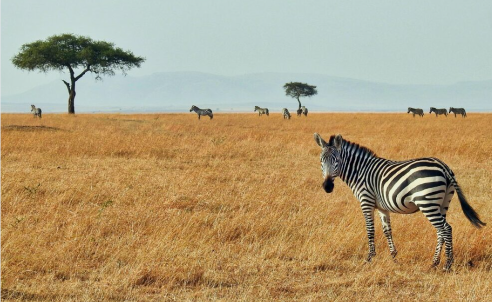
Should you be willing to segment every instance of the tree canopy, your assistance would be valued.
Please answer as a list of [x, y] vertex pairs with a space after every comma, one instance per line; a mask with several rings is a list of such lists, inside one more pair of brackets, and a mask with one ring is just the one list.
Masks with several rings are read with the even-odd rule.
[[309, 97], [313, 96], [317, 94], [316, 86], [310, 85], [306, 83], [296, 82], [289, 82], [291, 83], [286, 83], [283, 87], [285, 90], [286, 95], [291, 97], [297, 99], [297, 100], [299, 104], [299, 110], [301, 107], [300, 97]]
[[[42, 72], [68, 70], [70, 74], [70, 83], [63, 81], [67, 87], [69, 95], [69, 104], [68, 113], [75, 113], [74, 107], [75, 91], [75, 82], [88, 72], [94, 73], [97, 79], [101, 79], [101, 76], [111, 76], [115, 75], [115, 70], [120, 70], [125, 76], [127, 71], [134, 67], [138, 67], [146, 60], [142, 57], [135, 56], [131, 51], [125, 51], [111, 43], [104, 41], [95, 41], [88, 37], [81, 36], [70, 34], [53, 35], [44, 41], [40, 40], [34, 42], [22, 45], [19, 53], [12, 58], [12, 62], [17, 68], [31, 71], [38, 70]], [[78, 75], [74, 75], [77, 69], [82, 70]]]

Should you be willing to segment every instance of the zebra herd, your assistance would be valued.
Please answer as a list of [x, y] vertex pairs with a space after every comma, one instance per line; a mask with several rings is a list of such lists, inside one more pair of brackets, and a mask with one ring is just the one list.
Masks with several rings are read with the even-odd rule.
[[[202, 115], [209, 116], [211, 120], [212, 118], [213, 120], [213, 113], [211, 109], [201, 109], [194, 105], [192, 105], [191, 109], [190, 107], [190, 112], [194, 111], [198, 116], [198, 120]], [[258, 115], [261, 116], [264, 114], [268, 116], [269, 116], [269, 109], [267, 108], [262, 108], [258, 106], [254, 106], [254, 112], [258, 112]], [[301, 116], [302, 113], [306, 117], [308, 113], [308, 109], [304, 106], [303, 106], [297, 110], [297, 116]], [[284, 119], [290, 119], [291, 117], [290, 113], [287, 108], [283, 108], [281, 112]]]
[[[435, 113], [436, 117], [439, 115], [445, 115], [447, 118], [448, 112], [445, 108], [440, 108], [430, 107], [430, 111], [429, 114], [434, 113]], [[457, 114], [461, 114], [463, 118], [464, 117], [468, 117], [464, 108], [458, 108], [450, 107], [449, 112], [449, 114], [454, 113], [455, 118]], [[422, 109], [420, 108], [416, 108], [408, 107], [408, 109], [407, 113], [412, 113], [414, 118], [415, 116], [416, 115], [420, 115], [418, 116], [423, 117], [424, 113]]]
[[359, 202], [365, 219], [369, 247], [368, 262], [376, 255], [374, 239], [374, 212], [377, 208], [382, 223], [383, 231], [388, 243], [390, 252], [393, 258], [398, 254], [393, 241], [390, 220], [390, 213], [409, 214], [421, 211], [437, 231], [437, 243], [432, 263], [432, 267], [439, 265], [442, 246], [445, 246], [446, 261], [444, 265], [444, 270], [449, 271], [453, 262], [452, 228], [445, 218], [452, 198], [456, 190], [463, 212], [468, 219], [475, 227], [480, 228], [486, 225], [467, 201], [457, 182], [453, 172], [445, 163], [436, 158], [421, 158], [402, 161], [395, 161], [382, 158], [367, 148], [343, 139], [341, 135], [332, 135], [327, 143], [320, 135], [315, 132], [314, 139], [321, 148], [320, 160], [322, 173], [324, 178], [323, 187], [328, 194], [334, 190], [334, 180], [337, 176], [348, 185]]

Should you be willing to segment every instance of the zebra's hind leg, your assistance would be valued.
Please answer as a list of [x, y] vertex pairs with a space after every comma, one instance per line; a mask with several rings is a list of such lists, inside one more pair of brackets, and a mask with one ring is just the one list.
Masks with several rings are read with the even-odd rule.
[[431, 267], [432, 268], [434, 268], [438, 266], [440, 262], [440, 258], [442, 247], [443, 243], [444, 245], [444, 240], [442, 236], [438, 230], [437, 235], [437, 244]]
[[452, 228], [446, 221], [443, 228], [443, 233], [442, 235], [444, 240], [445, 246], [446, 262], [443, 269], [446, 271], [449, 271], [454, 261], [453, 249], [452, 238]]
[[452, 228], [447, 222], [445, 218], [441, 213], [439, 208], [430, 207], [428, 208], [421, 208], [421, 210], [427, 218], [436, 229], [437, 233], [437, 243], [436, 250], [434, 255], [433, 262], [431, 267], [437, 266], [440, 262], [440, 256], [443, 243], [445, 246], [446, 262], [443, 269], [446, 271], [449, 271], [453, 262], [452, 230]]
[[390, 220], [390, 216], [388, 211], [386, 211], [378, 209], [378, 211], [382, 224], [384, 234], [388, 242], [388, 246], [389, 246], [391, 256], [394, 258], [396, 257], [397, 253], [392, 237], [392, 233]]

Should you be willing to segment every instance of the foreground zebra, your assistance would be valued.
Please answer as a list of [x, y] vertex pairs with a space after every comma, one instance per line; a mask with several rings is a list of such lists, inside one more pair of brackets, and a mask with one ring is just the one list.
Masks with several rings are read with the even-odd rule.
[[468, 117], [467, 116], [466, 112], [464, 108], [458, 108], [450, 107], [449, 112], [449, 114], [454, 113], [456, 119], [456, 114], [461, 114], [463, 118], [464, 117]]
[[390, 221], [390, 213], [411, 214], [420, 210], [437, 230], [437, 244], [432, 263], [432, 267], [439, 265], [442, 245], [445, 244], [446, 263], [443, 270], [449, 270], [453, 262], [452, 229], [445, 219], [454, 191], [456, 191], [464, 214], [475, 227], [479, 228], [485, 225], [474, 210], [468, 203], [456, 180], [452, 171], [445, 163], [435, 158], [422, 158], [403, 161], [393, 161], [378, 157], [369, 149], [343, 139], [341, 135], [331, 136], [329, 142], [325, 142], [318, 133], [314, 133], [315, 142], [322, 148], [320, 159], [324, 179], [323, 188], [328, 193], [332, 193], [334, 186], [334, 178], [339, 177], [347, 184], [358, 199], [365, 219], [369, 246], [368, 262], [375, 256], [374, 232], [374, 210], [377, 209], [382, 222], [383, 230], [388, 242], [390, 253], [394, 257], [398, 254], [393, 242]]
[[433, 111], [436, 115], [436, 117], [439, 115], [445, 115], [447, 117], [448, 114], [446, 109], [445, 108], [439, 109], [434, 108], [436, 107], [430, 107], [430, 113], [429, 111], [430, 115]]
[[285, 120], [286, 119], [290, 119], [291, 117], [291, 116], [287, 108], [283, 108], [282, 110], [282, 114]]
[[297, 115], [297, 116], [301, 116], [302, 113], [302, 109], [300, 108], [296, 111]]
[[302, 113], [303, 115], [307, 117], [308, 111], [308, 109], [304, 106], [301, 107]]
[[191, 109], [190, 107], [190, 112], [194, 111], [195, 112], [198, 114], [198, 119], [200, 119], [201, 115], [208, 116], [211, 118], [209, 119], [213, 119], [213, 113], [211, 109], [201, 109], [194, 105], [192, 105]]
[[260, 117], [263, 114], [267, 114], [265, 115], [269, 116], [269, 112], [268, 108], [260, 108], [259, 106], [255, 106], [254, 112], [258, 111]]
[[42, 118], [42, 112], [41, 108], [36, 108], [35, 105], [31, 105], [31, 112], [32, 112], [34, 117], [37, 117]]
[[413, 115], [414, 118], [416, 114], [422, 117], [424, 116], [424, 113], [422, 109], [418, 108], [416, 108], [408, 107], [408, 111], [407, 114], [410, 113], [414, 114]]

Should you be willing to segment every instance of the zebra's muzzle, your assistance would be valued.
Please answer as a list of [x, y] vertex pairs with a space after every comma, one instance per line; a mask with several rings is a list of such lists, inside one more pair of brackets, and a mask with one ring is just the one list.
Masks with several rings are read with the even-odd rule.
[[322, 185], [326, 193], [331, 193], [333, 191], [334, 187], [334, 182], [332, 178], [328, 176], [329, 177], [326, 177]]

